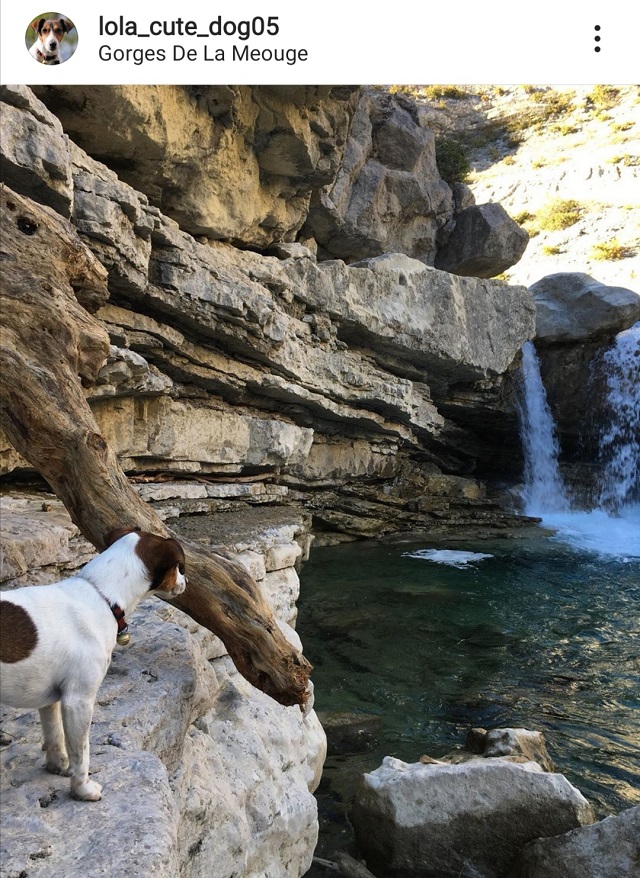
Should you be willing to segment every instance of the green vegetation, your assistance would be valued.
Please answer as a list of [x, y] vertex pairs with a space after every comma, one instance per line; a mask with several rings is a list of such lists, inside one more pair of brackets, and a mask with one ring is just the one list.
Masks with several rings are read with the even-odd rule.
[[455, 85], [429, 85], [420, 89], [420, 95], [430, 100], [445, 100], [449, 99], [456, 100], [461, 100], [466, 99], [470, 96], [469, 92]]
[[618, 103], [620, 91], [618, 88], [608, 85], [596, 85], [587, 96], [586, 101], [587, 107], [592, 106], [602, 110], [613, 108]]
[[528, 92], [530, 96], [530, 106], [523, 108], [504, 121], [504, 127], [507, 135], [520, 142], [528, 131], [537, 131], [553, 120], [558, 120], [575, 109], [575, 91], [561, 92], [553, 90], [536, 89]]
[[469, 98], [473, 93], [455, 85], [392, 85], [388, 87], [389, 93], [394, 94], [398, 93], [405, 94], [416, 99], [424, 99], [438, 102], [438, 106], [443, 110], [446, 105], [442, 102], [445, 100], [461, 100]]
[[565, 200], [561, 199], [557, 199], [547, 204], [537, 215], [537, 219], [540, 230], [549, 231], [564, 230], [577, 222], [581, 217], [584, 212], [584, 208], [576, 200], [572, 199]]
[[435, 142], [436, 162], [441, 177], [448, 183], [465, 181], [470, 171], [470, 164], [464, 146], [456, 139], [449, 137], [442, 136], [437, 138]]
[[520, 225], [522, 225], [529, 221], [536, 219], [534, 215], [528, 211], [524, 210], [513, 216], [514, 221]]
[[636, 167], [640, 166], [640, 156], [628, 154], [622, 155], [616, 155], [610, 158], [609, 162], [613, 164], [621, 164], [627, 167]]
[[634, 250], [627, 246], [620, 244], [616, 237], [609, 240], [609, 241], [594, 245], [591, 252], [591, 258], [598, 261], [618, 261], [630, 257], [634, 255]]
[[548, 256], [556, 256], [562, 253], [562, 249], [558, 246], [548, 245], [543, 245], [542, 250], [543, 255]]
[[628, 121], [621, 123], [616, 123], [612, 125], [613, 132], [622, 132], [627, 131], [633, 128], [635, 123], [632, 121]]

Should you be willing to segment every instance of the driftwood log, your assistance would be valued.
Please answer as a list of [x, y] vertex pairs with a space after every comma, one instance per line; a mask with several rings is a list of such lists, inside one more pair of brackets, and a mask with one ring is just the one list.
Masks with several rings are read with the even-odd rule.
[[[93, 384], [109, 350], [109, 338], [103, 326], [90, 314], [108, 299], [106, 272], [69, 223], [53, 211], [2, 187], [0, 192], [2, 232], [0, 247], [0, 350], [0, 423], [16, 450], [43, 475], [85, 537], [99, 550], [104, 549], [103, 535], [114, 527], [135, 526], [167, 536], [170, 532], [159, 518], [135, 493], [96, 424], [82, 389]], [[240, 673], [255, 686], [284, 705], [305, 704], [311, 665], [284, 637], [255, 582], [241, 566], [180, 538], [185, 550], [189, 581], [187, 591], [172, 603], [221, 638]]]

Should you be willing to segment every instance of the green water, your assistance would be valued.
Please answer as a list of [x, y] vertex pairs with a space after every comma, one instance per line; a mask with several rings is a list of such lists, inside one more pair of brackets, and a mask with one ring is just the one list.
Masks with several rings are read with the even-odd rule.
[[[314, 671], [317, 711], [331, 719], [337, 713], [354, 714], [350, 733], [329, 733], [329, 754], [318, 795], [322, 826], [319, 852], [328, 853], [348, 838], [345, 814], [359, 774], [376, 768], [385, 754], [411, 762], [426, 754], [437, 757], [463, 742], [469, 727], [524, 727], [544, 732], [555, 767], [582, 791], [602, 817], [640, 802], [640, 561], [626, 562], [577, 552], [537, 534], [528, 537], [477, 543], [424, 541], [400, 545], [365, 542], [315, 550], [303, 569], [298, 629]], [[493, 554], [462, 570], [405, 555], [416, 549], [445, 547]]]

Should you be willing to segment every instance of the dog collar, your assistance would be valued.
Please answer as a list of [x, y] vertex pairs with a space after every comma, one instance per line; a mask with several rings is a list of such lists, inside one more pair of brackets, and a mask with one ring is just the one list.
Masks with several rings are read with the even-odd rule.
[[117, 642], [121, 645], [127, 645], [130, 640], [130, 636], [128, 633], [128, 624], [126, 623], [124, 610], [117, 604], [113, 605], [107, 601], [113, 615], [116, 620], [118, 629], [117, 638]]
[[41, 63], [51, 64], [52, 65], [61, 63], [56, 54], [46, 55], [36, 48], [38, 59], [41, 59]]
[[127, 645], [130, 641], [130, 636], [128, 632], [128, 625], [125, 618], [125, 611], [117, 604], [112, 604], [94, 583], [89, 580], [87, 580], [108, 605], [117, 623], [117, 642], [121, 645]]

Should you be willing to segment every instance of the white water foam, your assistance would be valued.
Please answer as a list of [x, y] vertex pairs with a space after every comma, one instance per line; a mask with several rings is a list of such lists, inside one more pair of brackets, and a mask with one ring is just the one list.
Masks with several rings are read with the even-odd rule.
[[562, 513], [547, 513], [542, 515], [542, 526], [550, 528], [556, 531], [554, 538], [563, 542], [575, 549], [630, 562], [640, 559], [640, 506], [625, 508], [622, 513], [616, 516], [599, 509], [588, 511], [570, 511]]
[[404, 557], [414, 558], [455, 567], [459, 569], [464, 569], [475, 562], [485, 559], [495, 557], [490, 554], [457, 550], [439, 549], [423, 549], [408, 553], [403, 553]]

